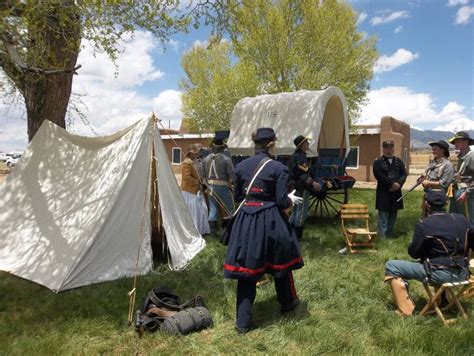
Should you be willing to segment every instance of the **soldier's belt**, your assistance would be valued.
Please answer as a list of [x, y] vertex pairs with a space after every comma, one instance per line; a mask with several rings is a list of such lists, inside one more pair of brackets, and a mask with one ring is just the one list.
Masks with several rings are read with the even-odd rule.
[[228, 185], [228, 181], [220, 180], [215, 180], [209, 179], [207, 182], [208, 184], [213, 185]]

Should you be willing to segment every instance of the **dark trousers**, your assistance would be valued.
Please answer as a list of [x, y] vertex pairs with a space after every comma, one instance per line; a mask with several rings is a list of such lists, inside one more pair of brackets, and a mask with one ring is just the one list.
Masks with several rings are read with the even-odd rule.
[[[236, 316], [236, 325], [240, 328], [250, 327], [252, 323], [252, 308], [256, 295], [256, 281], [250, 280], [238, 280], [237, 291]], [[287, 305], [297, 298], [296, 290], [294, 284], [292, 272], [290, 271], [279, 278], [274, 278], [276, 291], [278, 302], [282, 305]]]

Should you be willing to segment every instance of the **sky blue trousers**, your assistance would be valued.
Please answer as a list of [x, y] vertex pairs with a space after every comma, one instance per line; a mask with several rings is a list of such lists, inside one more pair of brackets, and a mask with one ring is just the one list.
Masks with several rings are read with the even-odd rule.
[[378, 221], [377, 232], [379, 238], [389, 238], [393, 237], [394, 229], [397, 217], [398, 209], [392, 210], [378, 210]]
[[228, 212], [224, 212], [224, 216], [231, 215], [234, 211], [234, 207], [233, 196], [231, 190], [227, 186], [223, 185], [210, 185], [209, 189], [213, 191], [214, 197], [209, 195], [209, 221], [217, 221], [219, 217], [219, 210], [221, 209], [220, 205], [216, 200], [216, 195], [219, 200], [225, 207]]
[[[427, 276], [422, 263], [402, 260], [389, 260], [385, 266], [385, 275], [396, 277], [399, 277], [405, 280], [414, 279], [423, 282]], [[466, 280], [469, 275], [467, 269], [456, 269], [452, 268], [446, 269], [434, 269], [433, 267], [430, 280], [432, 284], [439, 285], [449, 282], [458, 282]]]
[[300, 204], [293, 206], [292, 214], [291, 215], [289, 219], [289, 223], [292, 225], [296, 227], [300, 227], [304, 226], [305, 221], [308, 217], [310, 197], [309, 191], [305, 190], [304, 189], [303, 196], [303, 202]]

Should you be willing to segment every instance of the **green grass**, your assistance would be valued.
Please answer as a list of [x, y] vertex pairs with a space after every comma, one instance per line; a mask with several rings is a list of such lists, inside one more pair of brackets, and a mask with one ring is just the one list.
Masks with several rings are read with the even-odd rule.
[[[295, 272], [296, 287], [303, 304], [291, 315], [281, 317], [272, 284], [258, 288], [254, 317], [260, 328], [244, 336], [237, 336], [234, 330], [235, 296], [235, 281], [224, 280], [222, 269], [225, 248], [213, 239], [209, 239], [207, 248], [183, 272], [172, 272], [162, 265], [146, 276], [138, 278], [138, 301], [154, 286], [167, 285], [186, 299], [197, 293], [203, 295], [213, 316], [214, 328], [179, 338], [158, 333], [138, 338], [133, 330], [126, 323], [128, 304], [127, 292], [132, 288], [133, 280], [127, 279], [90, 286], [55, 294], [43, 287], [2, 272], [0, 276], [0, 354], [92, 354], [103, 353], [126, 354], [216, 354], [238, 353], [287, 354], [398, 354], [411, 355], [434, 354], [474, 354], [473, 300], [463, 302], [471, 319], [446, 327], [435, 317], [421, 317], [399, 318], [393, 311], [393, 305], [388, 288], [382, 281], [384, 274], [384, 263], [391, 258], [409, 259], [405, 249], [410, 240], [413, 227], [419, 217], [420, 193], [415, 191], [407, 200], [407, 208], [400, 213], [397, 225], [398, 239], [378, 242], [378, 252], [339, 257], [337, 252], [343, 245], [338, 220], [312, 221], [305, 232], [302, 248], [305, 259], [305, 268]], [[363, 202], [373, 206], [374, 190], [352, 190], [350, 202]], [[411, 291], [419, 311], [426, 301], [420, 282], [412, 282]], [[371, 209], [372, 224], [375, 225], [376, 212]]]

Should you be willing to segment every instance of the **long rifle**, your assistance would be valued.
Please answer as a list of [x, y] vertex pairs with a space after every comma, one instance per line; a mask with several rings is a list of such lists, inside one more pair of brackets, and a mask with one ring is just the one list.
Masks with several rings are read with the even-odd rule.
[[410, 189], [406, 192], [396, 201], [397, 203], [401, 200], [403, 199], [410, 193], [415, 189], [422, 183], [425, 178], [425, 176], [420, 176], [417, 180], [417, 181], [414, 185], [410, 187]]
[[433, 159], [433, 161], [427, 169], [424, 175], [419, 175], [421, 176], [417, 179], [416, 183], [396, 201], [397, 203], [403, 199], [410, 193], [420, 185], [424, 181], [431, 171], [435, 168], [436, 164], [436, 163]]

